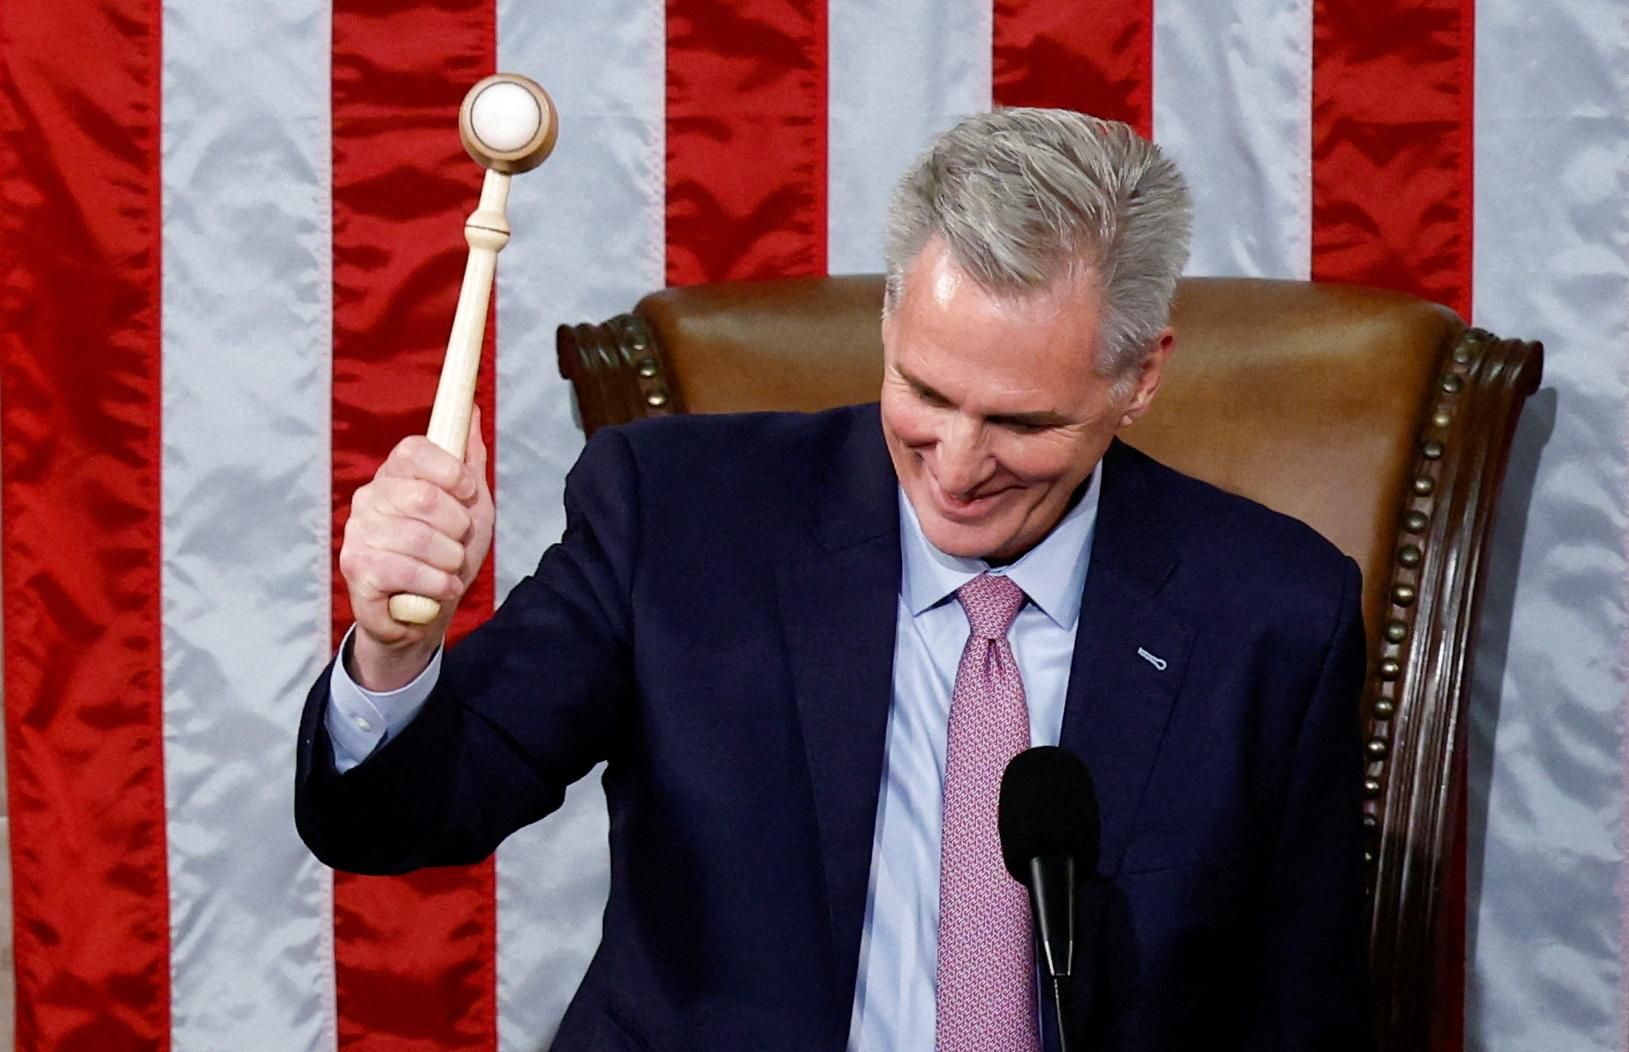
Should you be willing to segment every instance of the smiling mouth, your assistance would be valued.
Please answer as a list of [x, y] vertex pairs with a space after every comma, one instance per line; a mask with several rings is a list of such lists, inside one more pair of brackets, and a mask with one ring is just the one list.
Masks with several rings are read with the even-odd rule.
[[1001, 496], [1015, 487], [1007, 486], [967, 499], [958, 497], [945, 491], [930, 474], [928, 480], [940, 513], [945, 517], [953, 520], [966, 522], [979, 518]]

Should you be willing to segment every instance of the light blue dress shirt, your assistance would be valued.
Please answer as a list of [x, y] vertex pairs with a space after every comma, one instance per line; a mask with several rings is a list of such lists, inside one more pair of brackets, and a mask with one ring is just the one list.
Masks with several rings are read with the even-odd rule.
[[866, 1052], [934, 1048], [941, 815], [949, 712], [956, 671], [971, 629], [953, 592], [983, 571], [1008, 575], [1028, 596], [1008, 633], [1024, 684], [1033, 745], [1057, 745], [1061, 731], [1065, 699], [1100, 492], [1100, 467], [1083, 496], [1041, 543], [1009, 566], [991, 570], [983, 561], [947, 556], [929, 544], [908, 501], [900, 497], [902, 576], [897, 620], [893, 688], [849, 1047]]
[[[1033, 745], [1053, 745], [1059, 740], [1080, 608], [1097, 514], [1102, 470], [1100, 465], [1082, 497], [1041, 543], [1012, 564], [992, 570], [983, 561], [950, 557], [930, 545], [904, 493], [899, 496], [902, 560], [892, 691], [867, 903], [850, 1029], [850, 1050], [931, 1051], [934, 1039], [941, 812], [949, 709], [956, 670], [970, 630], [954, 591], [983, 571], [1008, 575], [1029, 597], [1008, 632], [1025, 688]], [[440, 672], [440, 650], [415, 681], [388, 694], [362, 690], [336, 661], [326, 722], [341, 772], [355, 766], [388, 737], [400, 732], [425, 703]]]

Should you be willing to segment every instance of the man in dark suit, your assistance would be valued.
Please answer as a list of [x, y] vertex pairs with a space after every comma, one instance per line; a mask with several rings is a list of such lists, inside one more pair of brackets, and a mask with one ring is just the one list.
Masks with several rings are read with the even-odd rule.
[[[1002, 870], [995, 842], [995, 792], [1004, 763], [1028, 744], [1063, 744], [1091, 767], [1102, 811], [1102, 908], [1091, 915], [1093, 950], [1075, 985], [1072, 1048], [1354, 1050], [1367, 1041], [1356, 712], [1364, 658], [1357, 567], [1303, 525], [1167, 469], [1115, 439], [1152, 401], [1173, 342], [1168, 305], [1187, 252], [1187, 196], [1173, 167], [1126, 127], [1057, 111], [1007, 110], [970, 119], [943, 136], [900, 185], [891, 215], [881, 403], [818, 414], [679, 418], [609, 430], [591, 440], [567, 483], [567, 533], [486, 625], [444, 656], [439, 647], [451, 609], [485, 556], [493, 521], [478, 436], [464, 463], [407, 439], [355, 498], [341, 559], [358, 625], [308, 699], [300, 736], [296, 818], [317, 857], [340, 868], [385, 873], [486, 858], [507, 834], [557, 808], [567, 785], [601, 761], [611, 821], [611, 885], [602, 944], [557, 1036], [560, 1049], [1037, 1049], [1044, 1040], [1024, 893]], [[425, 629], [393, 623], [384, 603], [404, 590], [445, 599], [443, 619]]]

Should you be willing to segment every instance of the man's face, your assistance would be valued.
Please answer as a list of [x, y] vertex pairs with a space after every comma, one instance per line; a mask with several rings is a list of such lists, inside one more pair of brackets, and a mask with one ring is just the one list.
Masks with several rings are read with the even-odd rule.
[[943, 552], [960, 557], [1014, 559], [1036, 545], [1063, 517], [1071, 495], [1097, 465], [1117, 430], [1146, 410], [1173, 342], [1168, 329], [1117, 398], [1113, 381], [1094, 371], [1099, 344], [1100, 295], [1094, 280], [1064, 279], [1052, 288], [1019, 300], [991, 296], [960, 270], [940, 240], [932, 239], [907, 270], [900, 297], [882, 326], [885, 371], [880, 401], [885, 438], [896, 473], [929, 541]]

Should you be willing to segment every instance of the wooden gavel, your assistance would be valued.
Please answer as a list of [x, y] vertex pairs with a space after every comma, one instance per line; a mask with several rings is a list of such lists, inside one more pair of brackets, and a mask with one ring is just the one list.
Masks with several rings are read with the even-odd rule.
[[[506, 210], [511, 175], [538, 167], [555, 148], [559, 118], [552, 99], [539, 85], [522, 75], [498, 74], [481, 80], [465, 96], [459, 114], [459, 133], [465, 149], [486, 170], [478, 205], [464, 226], [469, 253], [427, 432], [430, 442], [462, 460], [465, 453], [497, 254], [507, 244], [510, 234]], [[440, 603], [433, 598], [405, 593], [390, 597], [389, 612], [397, 622], [426, 625], [440, 614]]]

